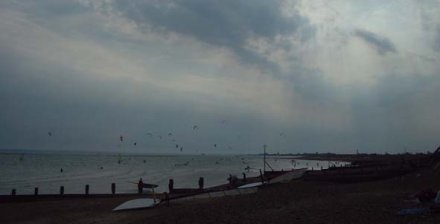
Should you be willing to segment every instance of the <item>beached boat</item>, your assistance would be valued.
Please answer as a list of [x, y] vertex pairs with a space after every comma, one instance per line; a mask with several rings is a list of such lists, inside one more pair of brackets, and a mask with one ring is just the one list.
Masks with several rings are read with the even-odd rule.
[[178, 197], [169, 199], [169, 202], [177, 203], [189, 201], [199, 199], [206, 199], [222, 197], [229, 196], [235, 196], [240, 195], [253, 194], [257, 192], [258, 190], [258, 186], [247, 188], [242, 189], [238, 188], [229, 190], [218, 191], [203, 193], [185, 196]]
[[268, 181], [269, 184], [282, 183], [287, 183], [295, 179], [299, 179], [303, 177], [307, 170], [307, 168], [301, 168], [303, 169], [298, 169], [286, 172], [272, 178]]
[[112, 211], [116, 211], [133, 210], [151, 208], [158, 204], [157, 203], [156, 200], [148, 198], [143, 198], [139, 199], [135, 199], [127, 201], [114, 208]]
[[221, 197], [226, 196], [232, 196], [239, 195], [256, 193], [260, 187], [263, 187], [267, 185], [283, 183], [287, 183], [295, 179], [301, 178], [306, 172], [308, 168], [299, 169], [290, 171], [286, 171], [278, 172], [278, 175], [267, 181], [261, 182], [256, 182], [244, 184], [237, 187], [233, 189], [214, 191], [201, 193], [197, 193], [190, 195], [185, 196], [181, 196], [177, 198], [171, 199], [169, 200], [176, 201], [184, 201], [196, 199], [211, 198]]

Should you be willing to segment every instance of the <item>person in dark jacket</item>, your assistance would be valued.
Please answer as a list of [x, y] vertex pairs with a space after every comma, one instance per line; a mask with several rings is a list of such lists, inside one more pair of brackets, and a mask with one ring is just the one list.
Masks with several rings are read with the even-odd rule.
[[138, 193], [141, 194], [142, 194], [143, 188], [144, 183], [143, 182], [141, 177], [138, 183]]

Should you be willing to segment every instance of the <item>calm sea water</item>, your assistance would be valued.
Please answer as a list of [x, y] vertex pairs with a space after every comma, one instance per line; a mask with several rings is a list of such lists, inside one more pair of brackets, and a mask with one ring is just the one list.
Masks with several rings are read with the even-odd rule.
[[[263, 169], [263, 161], [261, 156], [238, 155], [124, 155], [97, 153], [52, 153], [44, 152], [8, 153], [2, 152], [0, 156], [0, 195], [10, 194], [12, 188], [17, 189], [17, 194], [33, 194], [34, 187], [39, 187], [39, 194], [55, 194], [59, 192], [59, 187], [64, 185], [66, 194], [75, 193], [84, 193], [85, 184], [90, 184], [90, 193], [111, 193], [111, 183], [116, 183], [116, 192], [121, 193], [133, 193], [137, 191], [136, 183], [141, 177], [145, 183], [152, 183], [160, 185], [158, 191], [167, 191], [169, 178], [174, 179], [175, 187], [198, 187], [198, 177], [204, 177], [206, 187], [226, 183], [229, 174], [241, 176], [244, 171], [249, 176], [259, 176], [259, 169]], [[310, 161], [274, 158], [268, 158], [268, 162], [276, 170], [308, 167], [316, 169], [328, 167], [330, 162]], [[246, 169], [249, 165], [250, 169]]]

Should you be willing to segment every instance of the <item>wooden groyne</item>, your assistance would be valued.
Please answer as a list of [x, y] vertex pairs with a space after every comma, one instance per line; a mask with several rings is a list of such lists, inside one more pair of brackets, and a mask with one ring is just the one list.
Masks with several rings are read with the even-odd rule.
[[[34, 194], [22, 195], [19, 194], [16, 189], [11, 189], [11, 195], [0, 195], [0, 202], [24, 202], [29, 201], [52, 200], [70, 199], [93, 198], [122, 197], [133, 196], [153, 197], [152, 192], [147, 191], [140, 194], [138, 193], [117, 193], [117, 187], [115, 183], [111, 183], [109, 190], [109, 193], [94, 194], [90, 194], [90, 185], [88, 184], [84, 185], [84, 193], [74, 194], [65, 194], [65, 186], [60, 186], [59, 189], [58, 194], [39, 194], [39, 187], [34, 187]], [[160, 199], [168, 197], [179, 197], [185, 195], [214, 192], [215, 191], [228, 190], [233, 189], [243, 184], [257, 182], [263, 179], [260, 172], [260, 176], [252, 177], [246, 177], [246, 173], [243, 173], [243, 177], [239, 178], [235, 176], [229, 175], [229, 182], [225, 184], [205, 188], [204, 183], [204, 177], [200, 177], [198, 181], [198, 188], [175, 188], [173, 179], [169, 179], [169, 193], [156, 193], [156, 197]]]
[[[90, 194], [90, 185], [86, 184], [84, 187], [84, 194], [79, 193], [75, 194], [65, 194], [65, 190], [64, 186], [60, 186], [58, 194], [39, 194], [39, 188], [37, 187], [34, 188], [34, 194], [22, 195], [18, 194], [16, 189], [11, 189], [11, 195], [0, 195], [0, 202], [22, 202], [27, 201], [50, 200], [59, 199], [70, 198], [68, 199], [77, 198], [101, 198], [110, 197], [133, 196], [137, 196], [141, 195], [145, 197], [152, 197], [152, 192], [146, 192], [141, 194], [137, 193], [116, 193], [116, 184], [111, 182], [109, 193], [94, 194]], [[157, 197], [163, 197], [163, 194], [156, 194]]]
[[[51, 194], [29, 195], [0, 195], [0, 203], [15, 202], [20, 202], [41, 201], [52, 200], [75, 199], [98, 198], [121, 197], [125, 197], [129, 196], [138, 197], [139, 195], [140, 194], [130, 193], [119, 193], [115, 194], [87, 194], [89, 195], [81, 194], [65, 194], [61, 195], [57, 194]], [[162, 194], [157, 194], [158, 199], [159, 198], [163, 197]], [[149, 193], [144, 196], [151, 197]]]

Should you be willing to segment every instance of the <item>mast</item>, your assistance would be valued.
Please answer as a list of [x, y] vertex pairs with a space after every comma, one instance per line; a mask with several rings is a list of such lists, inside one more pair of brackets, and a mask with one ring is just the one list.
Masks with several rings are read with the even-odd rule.
[[263, 147], [264, 149], [263, 159], [264, 161], [263, 174], [265, 173], [266, 169], [266, 147], [267, 147], [265, 143]]

